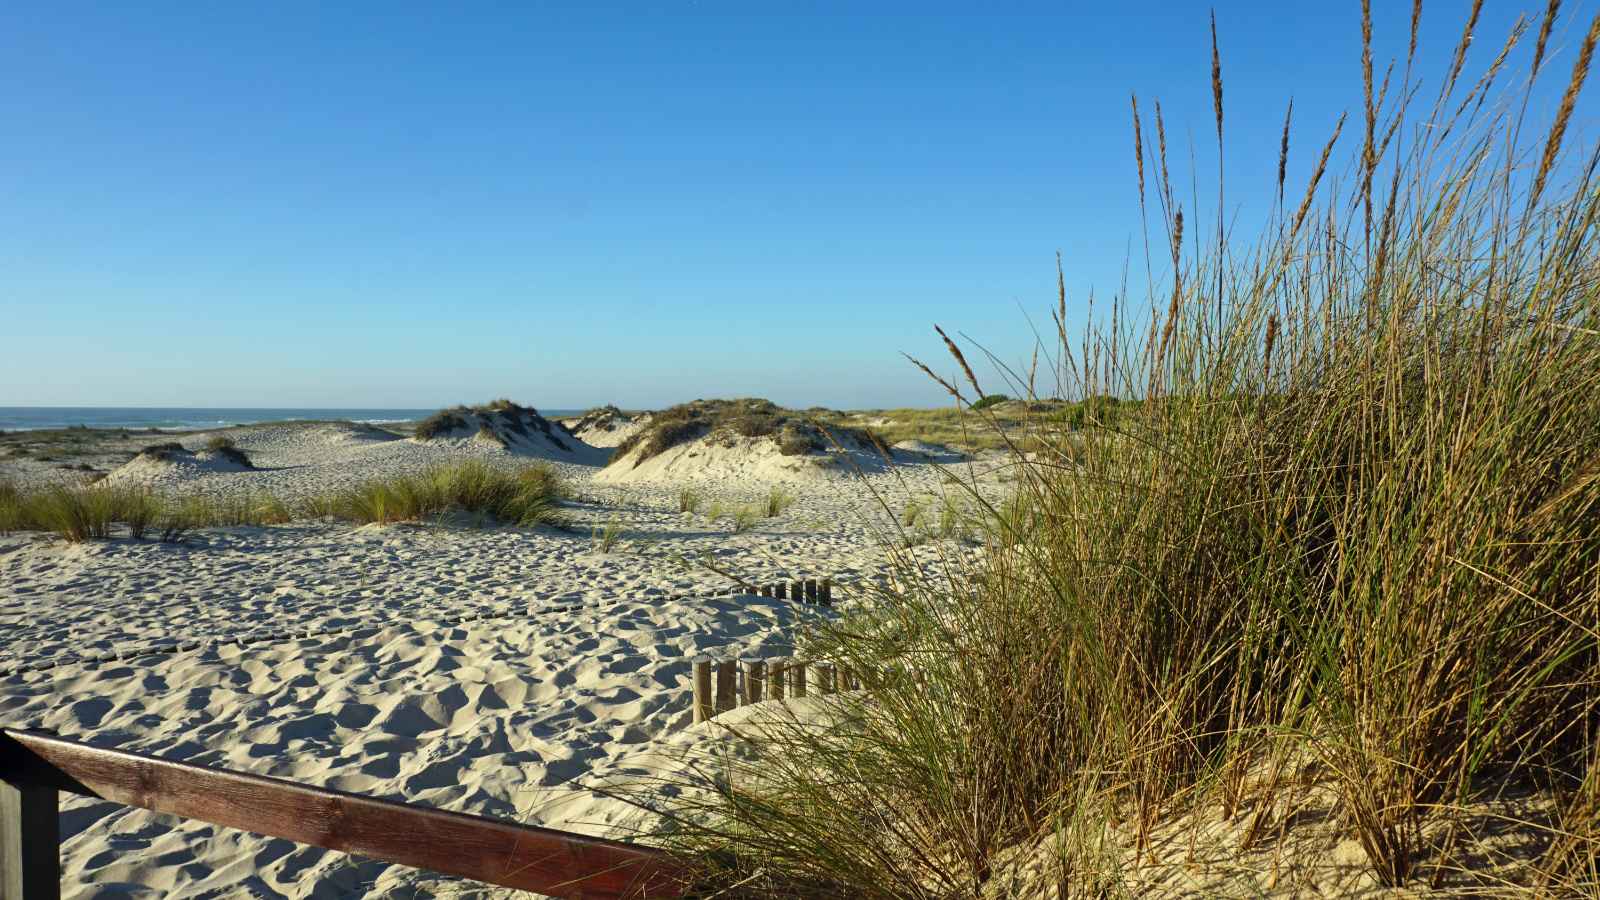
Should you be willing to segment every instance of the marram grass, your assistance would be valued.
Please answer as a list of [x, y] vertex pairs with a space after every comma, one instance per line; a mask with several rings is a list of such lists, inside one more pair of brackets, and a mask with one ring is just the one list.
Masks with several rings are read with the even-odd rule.
[[[1420, 85], [1406, 60], [1388, 90], [1364, 90], [1348, 178], [1327, 175], [1342, 139], [1316, 144], [1312, 182], [1300, 193], [1278, 181], [1281, 202], [1248, 247], [1190, 209], [1169, 184], [1164, 121], [1136, 116], [1139, 199], [1155, 217], [1145, 318], [1119, 302], [1108, 323], [1069, 337], [1063, 289], [1050, 376], [1059, 395], [1124, 397], [1115, 413], [1033, 428], [1032, 454], [1015, 457], [1015, 498], [973, 519], [988, 537], [980, 559], [952, 554], [932, 576], [904, 561], [900, 589], [879, 591], [857, 612], [806, 636], [810, 654], [863, 672], [864, 690], [838, 696], [825, 725], [789, 729], [667, 806], [668, 840], [702, 860], [706, 882], [762, 897], [1170, 896], [1194, 874], [1183, 853], [1157, 847], [1151, 835], [1179, 829], [1190, 850], [1227, 825], [1229, 858], [1243, 861], [1308, 820], [1297, 815], [1320, 790], [1334, 798], [1323, 828], [1358, 847], [1371, 884], [1491, 895], [1593, 896], [1600, 892], [1600, 446], [1600, 151], [1572, 145], [1565, 127], [1600, 31], [1597, 17], [1558, 71], [1542, 28], [1530, 55], [1510, 41], [1506, 59], [1566, 86], [1554, 121], [1539, 128], [1495, 84], [1512, 62], [1470, 79], [1454, 64], [1437, 84]], [[1516, 855], [1490, 860], [1472, 849], [1486, 834], [1472, 810], [1509, 795], [1545, 798], [1547, 813], [1496, 820], [1490, 832], [1518, 832]], [[1235, 893], [1265, 892], [1280, 858], [1270, 853], [1259, 871], [1236, 871]], [[1212, 67], [1218, 141], [1224, 135], [1220, 59]], [[963, 359], [968, 383], [945, 386], [965, 400], [985, 395]]]
[[50, 531], [71, 543], [125, 535], [137, 539], [153, 535], [168, 541], [178, 541], [196, 528], [271, 525], [312, 518], [330, 518], [360, 524], [422, 521], [459, 513], [482, 522], [523, 527], [564, 524], [558, 508], [564, 491], [557, 475], [549, 467], [534, 465], [513, 471], [470, 460], [433, 467], [417, 474], [374, 479], [337, 494], [288, 501], [270, 494], [161, 496], [144, 488], [108, 485], [56, 486], [30, 491], [0, 480], [0, 534], [26, 530]]

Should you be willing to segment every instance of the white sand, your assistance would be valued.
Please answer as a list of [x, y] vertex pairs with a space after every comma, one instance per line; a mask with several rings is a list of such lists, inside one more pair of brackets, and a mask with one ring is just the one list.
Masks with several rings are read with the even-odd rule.
[[[771, 479], [727, 465], [699, 472], [679, 459], [672, 477], [616, 486], [595, 478], [608, 451], [577, 445], [561, 456], [470, 439], [417, 442], [345, 425], [285, 425], [228, 431], [260, 469], [227, 473], [177, 465], [140, 478], [163, 492], [319, 494], [369, 478], [471, 456], [510, 466], [549, 458], [584, 499], [568, 507], [575, 531], [408, 526], [359, 528], [327, 523], [207, 530], [180, 546], [122, 540], [70, 545], [33, 533], [0, 539], [0, 724], [43, 727], [109, 745], [464, 811], [597, 833], [626, 818], [616, 804], [577, 786], [681, 746], [689, 714], [689, 658], [700, 653], [784, 656], [805, 608], [761, 598], [705, 599], [733, 583], [697, 564], [703, 560], [755, 582], [827, 575], [845, 580], [881, 572], [880, 536], [910, 496], [932, 497], [946, 489], [939, 468], [910, 462], [853, 479], [794, 480], [795, 506], [736, 535], [728, 522], [676, 511], [678, 486], [691, 481], [710, 503], [745, 504], [765, 496]], [[158, 897], [279, 896], [501, 896], [457, 880], [87, 800], [64, 802], [64, 896]], [[614, 522], [623, 536], [611, 553], [599, 553], [590, 529]], [[888, 510], [878, 509], [868, 486], [885, 494]], [[207, 435], [184, 435], [185, 446], [201, 447]]]

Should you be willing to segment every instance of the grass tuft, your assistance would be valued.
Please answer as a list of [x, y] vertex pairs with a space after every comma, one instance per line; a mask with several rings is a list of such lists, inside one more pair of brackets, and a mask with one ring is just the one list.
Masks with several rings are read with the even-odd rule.
[[763, 512], [765, 517], [772, 518], [780, 515], [795, 502], [796, 497], [778, 486], [772, 486], [764, 500]]
[[697, 489], [690, 487], [680, 489], [678, 496], [678, 508], [680, 512], [693, 513], [699, 509], [703, 498]]

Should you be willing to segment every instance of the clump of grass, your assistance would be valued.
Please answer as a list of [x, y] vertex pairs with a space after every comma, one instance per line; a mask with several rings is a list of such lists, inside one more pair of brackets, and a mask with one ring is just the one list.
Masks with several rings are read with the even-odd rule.
[[947, 539], [955, 539], [964, 538], [966, 534], [965, 522], [966, 516], [959, 501], [955, 496], [947, 495], [942, 498], [939, 511], [938, 536]]
[[417, 521], [454, 512], [475, 515], [503, 524], [521, 527], [561, 523], [557, 508], [561, 493], [559, 478], [550, 467], [534, 465], [512, 472], [475, 460], [437, 466], [418, 474], [371, 480], [332, 498], [315, 503], [315, 509], [331, 511], [336, 517], [359, 523], [388, 523]]
[[720, 500], [713, 500], [706, 514], [709, 521], [714, 522], [718, 520], [726, 513], [723, 504]]
[[680, 512], [693, 513], [699, 509], [702, 501], [701, 494], [695, 489], [691, 487], [685, 487], [678, 492], [678, 508]]
[[0, 479], [0, 537], [25, 528], [27, 520], [24, 515], [22, 490], [10, 479]]
[[[1532, 140], [1521, 103], [1486, 102], [1501, 64], [1476, 81], [1452, 65], [1439, 92], [1407, 85], [1374, 92], [1367, 57], [1363, 134], [1340, 193], [1325, 188], [1326, 150], [1301, 198], [1284, 197], [1253, 247], [1233, 247], [1221, 221], [1200, 252], [1166, 172], [1165, 125], [1157, 115], [1150, 183], [1139, 130], [1140, 201], [1151, 188], [1160, 215], [1151, 321], [1100, 328], [1068, 342], [1064, 292], [1058, 310], [1065, 366], [1058, 395], [1138, 397], [1141, 403], [1086, 403], [1082, 422], [1040, 423], [1036, 455], [1013, 458], [1015, 497], [980, 517], [988, 546], [978, 561], [952, 557], [933, 579], [902, 559], [901, 584], [840, 626], [819, 625], [811, 657], [841, 660], [865, 680], [863, 692], [838, 695], [831, 727], [796, 727], [773, 736], [731, 774], [675, 801], [673, 839], [706, 865], [706, 881], [762, 896], [954, 897], [978, 895], [1028, 864], [1063, 896], [1137, 896], [1191, 883], [1193, 850], [1214, 843], [1220, 822], [1239, 877], [1214, 893], [1248, 894], [1277, 869], [1283, 831], [1312, 826], [1360, 846], [1377, 885], [1478, 895], [1593, 896], [1600, 892], [1600, 634], [1600, 435], [1599, 146], [1565, 159], [1559, 146], [1600, 31], [1594, 19], [1553, 124]], [[1487, 872], [1473, 810], [1519, 794], [1548, 798], [1551, 816], [1489, 816], [1518, 834], [1519, 857]], [[957, 344], [950, 344], [968, 379], [950, 392], [983, 395]], [[1220, 63], [1212, 63], [1218, 135], [1222, 134]], [[1419, 119], [1408, 104], [1440, 97]], [[1155, 834], [1190, 852], [1161, 853]]]
[[622, 527], [616, 519], [612, 518], [607, 520], [603, 525], [594, 527], [591, 535], [592, 543], [595, 549], [604, 554], [609, 554], [620, 539], [622, 532]]
[[103, 485], [72, 487], [56, 485], [20, 498], [19, 527], [29, 527], [53, 532], [70, 543], [111, 538], [114, 524], [121, 522], [128, 523], [133, 537], [141, 537], [160, 510], [160, 502], [145, 489]]
[[1008, 402], [1011, 398], [1004, 394], [988, 394], [983, 396], [971, 405], [972, 410], [981, 410], [1004, 403]]
[[413, 429], [414, 436], [421, 439], [431, 439], [446, 436], [452, 432], [466, 427], [466, 420], [459, 409], [447, 409], [435, 413], [418, 422]]
[[779, 486], [772, 486], [764, 500], [763, 512], [765, 517], [772, 518], [780, 515], [793, 504], [796, 498]]
[[168, 441], [149, 445], [142, 448], [137, 455], [158, 460], [172, 460], [176, 455], [188, 453], [181, 443]]
[[901, 524], [908, 528], [916, 527], [923, 519], [927, 511], [927, 499], [920, 497], [911, 497], [906, 500], [902, 509], [901, 518]]
[[742, 533], [753, 528], [759, 517], [759, 511], [755, 506], [745, 505], [735, 510], [732, 517], [732, 529], [734, 533]]
[[240, 449], [230, 437], [218, 435], [208, 439], [205, 445], [205, 451], [215, 456], [220, 456], [246, 468], [255, 468], [252, 460], [245, 450]]

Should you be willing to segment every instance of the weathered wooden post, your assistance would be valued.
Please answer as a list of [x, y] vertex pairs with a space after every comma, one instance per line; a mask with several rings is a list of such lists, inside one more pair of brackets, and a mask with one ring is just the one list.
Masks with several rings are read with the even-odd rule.
[[831, 578], [825, 578], [821, 580], [819, 588], [819, 598], [822, 605], [830, 607], [833, 605], [832, 590], [832, 583]]
[[812, 604], [818, 603], [818, 585], [816, 579], [808, 579], [804, 581], [805, 597], [805, 602]]
[[807, 696], [807, 666], [805, 662], [797, 660], [788, 667], [791, 674], [790, 694], [796, 698], [802, 698]]
[[787, 597], [786, 586], [784, 582], [780, 581], [775, 584], [775, 598], [780, 599], [786, 599]]
[[768, 681], [770, 689], [771, 699], [781, 701], [785, 699], [785, 685], [787, 674], [785, 668], [784, 660], [778, 659], [770, 662], [768, 666]]
[[794, 602], [802, 602], [804, 598], [803, 595], [803, 583], [798, 580], [793, 580], [789, 582], [789, 598]]
[[819, 693], [823, 695], [829, 695], [835, 693], [835, 669], [831, 663], [820, 663], [815, 666], [816, 677]]
[[744, 683], [745, 687], [744, 700], [746, 704], [760, 703], [763, 699], [763, 684], [765, 677], [766, 663], [761, 660], [750, 660], [745, 662], [745, 674]]
[[736, 696], [737, 674], [737, 661], [727, 660], [716, 663], [716, 678], [715, 709], [718, 714], [734, 709], [738, 705]]
[[[57, 791], [53, 788], [29, 783], [20, 772], [0, 772], [5, 780], [0, 780], [0, 900], [58, 900], [60, 893], [59, 832]], [[24, 752], [14, 747], [0, 747], [0, 764], [6, 762], [12, 751]]]
[[703, 658], [696, 658], [693, 663], [693, 722], [697, 724], [708, 720], [714, 714], [712, 693], [711, 660]]

